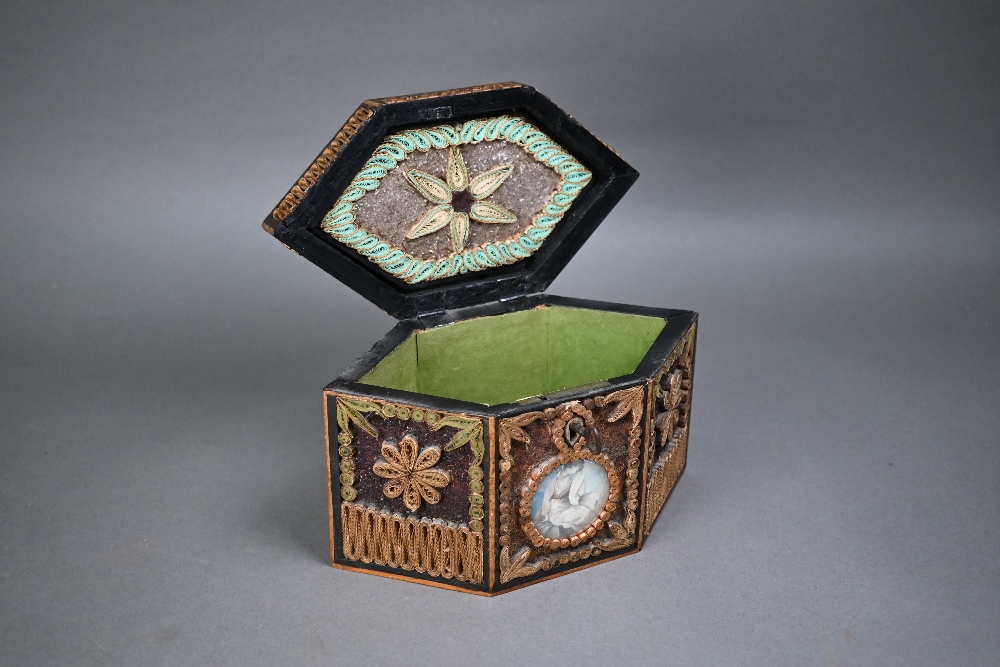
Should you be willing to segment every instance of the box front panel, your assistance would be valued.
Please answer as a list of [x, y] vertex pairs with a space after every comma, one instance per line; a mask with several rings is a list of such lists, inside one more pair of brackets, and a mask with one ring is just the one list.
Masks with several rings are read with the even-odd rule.
[[488, 467], [484, 449], [486, 421], [476, 417], [355, 396], [327, 393], [327, 403], [330, 449], [332, 554], [334, 565], [464, 588], [485, 589], [484, 519], [488, 510], [485, 488]]
[[643, 524], [643, 535], [647, 535], [686, 465], [687, 444], [689, 435], [696, 332], [696, 325], [692, 325], [651, 383], [651, 394], [652, 408], [649, 413], [648, 430], [652, 436], [646, 451], [645, 463], [646, 471], [646, 488]]
[[498, 420], [499, 481], [499, 530], [498, 589], [511, 589], [636, 550], [638, 543], [642, 448], [646, 429], [647, 386], [639, 385], [600, 395], [571, 400], [554, 407]]

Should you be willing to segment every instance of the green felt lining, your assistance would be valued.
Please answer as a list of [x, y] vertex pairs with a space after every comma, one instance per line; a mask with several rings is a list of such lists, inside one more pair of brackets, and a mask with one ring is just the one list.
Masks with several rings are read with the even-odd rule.
[[415, 333], [398, 346], [359, 381], [366, 384], [492, 405], [588, 384], [633, 372], [667, 322], [662, 318], [585, 309], [543, 306], [530, 310], [471, 319]]

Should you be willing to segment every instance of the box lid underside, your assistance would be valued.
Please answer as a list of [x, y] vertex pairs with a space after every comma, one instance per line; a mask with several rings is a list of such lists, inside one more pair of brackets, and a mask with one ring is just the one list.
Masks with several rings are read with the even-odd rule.
[[639, 175], [618, 155], [535, 89], [513, 82], [480, 87], [369, 101], [362, 105], [264, 222], [264, 229], [398, 319], [543, 292]]

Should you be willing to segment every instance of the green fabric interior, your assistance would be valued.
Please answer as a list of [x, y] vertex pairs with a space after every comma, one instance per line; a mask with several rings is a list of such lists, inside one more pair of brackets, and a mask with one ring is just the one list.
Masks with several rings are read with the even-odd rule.
[[367, 384], [492, 405], [588, 384], [633, 372], [667, 322], [662, 318], [574, 308], [544, 306], [530, 310], [471, 319], [415, 333], [399, 345], [359, 381]]

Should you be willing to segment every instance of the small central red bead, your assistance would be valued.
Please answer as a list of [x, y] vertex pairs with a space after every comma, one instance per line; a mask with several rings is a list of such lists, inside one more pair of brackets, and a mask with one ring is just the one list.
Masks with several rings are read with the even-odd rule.
[[468, 214], [471, 210], [471, 206], [475, 201], [470, 192], [466, 190], [454, 192], [453, 191], [451, 205], [456, 212], [464, 213]]

